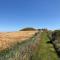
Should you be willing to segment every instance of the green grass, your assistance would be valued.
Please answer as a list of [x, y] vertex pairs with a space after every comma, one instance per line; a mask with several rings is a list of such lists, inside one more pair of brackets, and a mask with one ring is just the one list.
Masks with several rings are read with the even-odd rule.
[[42, 35], [40, 36], [41, 38], [40, 43], [38, 47], [35, 51], [35, 52], [32, 57], [32, 60], [58, 60], [58, 57], [54, 49], [52, 44], [46, 42], [50, 41], [49, 38], [48, 38], [46, 33], [44, 32], [40, 34]]

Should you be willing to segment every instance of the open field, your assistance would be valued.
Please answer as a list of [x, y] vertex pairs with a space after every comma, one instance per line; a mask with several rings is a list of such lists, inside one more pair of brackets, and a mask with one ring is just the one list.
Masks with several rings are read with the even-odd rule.
[[0, 51], [1, 49], [0, 54], [0, 60], [60, 60], [60, 59], [57, 54], [53, 46], [54, 45], [50, 43], [50, 39], [49, 39], [48, 35], [51, 35], [49, 34], [45, 31], [40, 32], [42, 31], [21, 31], [19, 32], [10, 32], [0, 33], [0, 42], [1, 40], [0, 45], [1, 43], [0, 48], [1, 48]]
[[0, 32], [0, 50], [3, 50], [11, 46], [14, 46], [12, 45], [18, 42], [21, 42], [25, 40], [26, 40], [34, 35], [37, 31], [22, 31], [18, 32]]
[[[24, 36], [24, 34], [26, 34], [25, 36], [28, 36], [25, 38], [22, 37], [22, 39], [20, 40], [21, 39], [17, 40], [17, 41], [13, 40], [13, 43], [10, 43], [9, 46], [11, 46], [13, 44], [14, 46], [12, 46], [11, 48], [4, 49], [0, 51], [0, 60], [32, 60], [32, 55], [33, 55], [34, 51], [38, 45], [38, 43], [40, 39], [39, 37], [40, 37], [40, 33], [36, 31], [25, 31], [25, 32], [21, 32], [21, 36]], [[11, 33], [9, 35], [9, 38]], [[24, 33], [22, 34], [22, 33]], [[18, 34], [19, 34], [19, 33]], [[15, 36], [16, 36], [16, 35]], [[29, 36], [28, 35], [29, 35]], [[22, 41], [21, 41], [22, 40]], [[10, 41], [9, 41], [10, 42]], [[17, 43], [18, 42], [18, 43]], [[16, 44], [15, 44], [16, 43]]]

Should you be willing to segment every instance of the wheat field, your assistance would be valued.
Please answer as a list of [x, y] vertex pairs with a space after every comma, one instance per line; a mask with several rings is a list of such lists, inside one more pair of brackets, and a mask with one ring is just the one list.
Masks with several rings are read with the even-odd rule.
[[21, 31], [17, 32], [0, 32], [0, 51], [10, 47], [14, 45], [15, 43], [19, 42], [19, 43], [24, 41], [27, 40], [29, 40], [27, 39], [31, 37], [38, 31]]

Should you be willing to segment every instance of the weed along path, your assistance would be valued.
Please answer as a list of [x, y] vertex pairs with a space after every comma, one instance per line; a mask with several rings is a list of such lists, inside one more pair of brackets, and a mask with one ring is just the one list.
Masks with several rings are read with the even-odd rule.
[[33, 56], [32, 59], [33, 60], [59, 60], [57, 55], [54, 49], [52, 44], [46, 42], [50, 41], [48, 37], [47, 38], [47, 33], [46, 32], [42, 32], [40, 36], [41, 38], [40, 43], [37, 49], [36, 50], [36, 51]]

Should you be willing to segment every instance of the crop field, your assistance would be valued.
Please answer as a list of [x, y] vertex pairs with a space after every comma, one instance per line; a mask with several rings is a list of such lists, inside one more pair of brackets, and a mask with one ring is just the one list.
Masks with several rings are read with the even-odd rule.
[[[31, 60], [32, 58], [33, 53], [34, 49], [36, 49], [39, 39], [38, 40], [36, 39], [40, 37], [40, 33], [39, 35], [38, 31], [20, 31], [22, 32], [17, 32], [5, 33], [1, 33], [1, 37], [3, 37], [0, 39], [5, 39], [3, 40], [2, 41], [1, 44], [2, 44], [1, 47], [2, 49], [0, 51], [0, 60]], [[4, 46], [3, 42], [5, 43], [5, 44]], [[8, 34], [8, 38], [7, 36]], [[4, 40], [6, 40], [5, 42]], [[16, 35], [15, 36], [15, 34], [16, 34]], [[17, 38], [18, 38], [18, 39], [17, 40]], [[10, 40], [10, 41], [9, 42], [9, 40]], [[7, 47], [7, 45], [8, 45], [8, 46]], [[5, 47], [6, 47], [6, 48], [5, 49]]]
[[42, 31], [21, 31], [19, 32], [1, 32], [0, 35], [0, 60], [59, 60], [59, 58], [53, 46], [53, 44], [49, 43], [50, 40], [48, 36], [46, 35], [51, 35], [44, 31], [40, 32]]
[[3, 50], [11, 46], [14, 46], [12, 45], [18, 42], [21, 42], [25, 40], [26, 40], [34, 35], [37, 31], [22, 31], [18, 32], [0, 32], [0, 50]]

